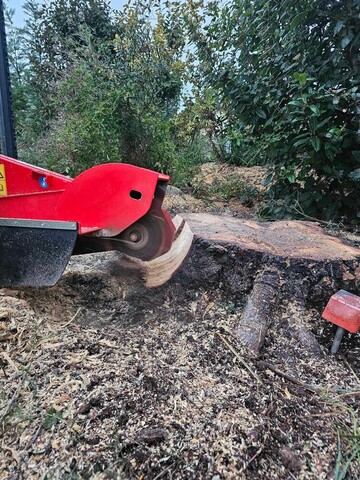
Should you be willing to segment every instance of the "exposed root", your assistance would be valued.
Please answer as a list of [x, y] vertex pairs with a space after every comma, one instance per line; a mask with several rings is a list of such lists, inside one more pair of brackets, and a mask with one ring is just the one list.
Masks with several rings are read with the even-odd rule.
[[238, 327], [237, 332], [242, 342], [248, 349], [252, 355], [257, 356], [264, 342], [267, 330], [270, 324], [273, 314], [276, 302], [280, 284], [280, 271], [270, 268], [262, 271], [258, 274], [254, 282], [254, 286], [252, 292], [249, 296]]

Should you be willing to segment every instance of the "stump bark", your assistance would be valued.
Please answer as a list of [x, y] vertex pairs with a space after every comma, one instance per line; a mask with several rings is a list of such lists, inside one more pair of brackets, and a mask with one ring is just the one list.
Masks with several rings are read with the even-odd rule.
[[303, 321], [307, 309], [315, 307], [321, 312], [332, 294], [341, 289], [348, 290], [356, 294], [360, 294], [360, 250], [340, 239], [326, 233], [317, 223], [296, 221], [259, 222], [209, 214], [189, 214], [184, 216], [193, 231], [195, 238], [190, 257], [178, 276], [183, 284], [189, 288], [197, 288], [205, 285], [209, 289], [221, 289], [223, 293], [236, 300], [243, 308], [235, 333], [253, 356], [258, 356], [265, 339], [268, 328], [281, 311], [288, 319], [288, 332], [307, 350], [320, 355], [320, 347], [314, 335], [305, 325]]

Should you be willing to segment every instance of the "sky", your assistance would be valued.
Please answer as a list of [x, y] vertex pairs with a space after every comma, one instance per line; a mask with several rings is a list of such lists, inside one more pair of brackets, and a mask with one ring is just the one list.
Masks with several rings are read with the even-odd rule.
[[[15, 10], [14, 21], [15, 26], [19, 27], [23, 26], [24, 20], [24, 15], [22, 7], [23, 3], [24, 5], [25, 0], [7, 0], [7, 3], [9, 7]], [[112, 8], [115, 9], [120, 10], [122, 6], [126, 3], [126, 0], [112, 0], [109, 2]]]

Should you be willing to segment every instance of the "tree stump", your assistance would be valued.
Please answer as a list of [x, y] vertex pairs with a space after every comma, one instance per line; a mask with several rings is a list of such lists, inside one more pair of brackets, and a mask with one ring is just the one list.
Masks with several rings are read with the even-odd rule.
[[252, 356], [258, 356], [265, 339], [267, 330], [282, 309], [290, 319], [288, 330], [306, 350], [320, 355], [321, 351], [316, 338], [304, 324], [302, 320], [307, 309], [311, 307], [322, 311], [331, 295], [340, 289], [345, 289], [359, 295], [360, 283], [360, 249], [326, 233], [317, 223], [298, 221], [258, 222], [230, 217], [206, 214], [189, 214], [183, 216], [188, 222], [195, 236], [193, 247], [188, 260], [177, 277], [186, 288], [196, 288], [219, 289], [226, 295], [236, 300], [243, 308], [241, 317], [235, 332]]

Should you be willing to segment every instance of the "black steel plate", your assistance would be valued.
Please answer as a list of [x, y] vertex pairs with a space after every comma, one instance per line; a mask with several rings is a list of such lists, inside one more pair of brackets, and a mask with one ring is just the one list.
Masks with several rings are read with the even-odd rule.
[[72, 254], [77, 236], [77, 227], [75, 222], [60, 222], [4, 219], [0, 219], [0, 288], [5, 287], [32, 286], [30, 287], [52, 286], [59, 280]]

